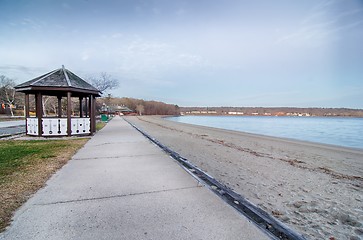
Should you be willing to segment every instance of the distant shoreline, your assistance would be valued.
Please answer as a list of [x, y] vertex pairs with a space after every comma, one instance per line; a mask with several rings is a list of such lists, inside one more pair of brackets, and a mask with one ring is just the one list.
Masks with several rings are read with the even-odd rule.
[[309, 117], [363, 117], [363, 109], [336, 108], [306, 108], [284, 107], [223, 107], [180, 107], [180, 114], [183, 115], [218, 115], [225, 116], [223, 115], [234, 116], [276, 116]]
[[178, 116], [224, 116], [239, 117], [243, 116], [248, 117], [297, 117], [295, 118], [302, 117], [317, 117], [336, 118], [363, 118], [363, 116], [342, 116], [338, 115], [320, 116], [315, 116], [317, 115], [311, 116], [303, 116], [285, 115], [251, 115], [243, 114], [239, 115], [235, 114], [181, 114]]

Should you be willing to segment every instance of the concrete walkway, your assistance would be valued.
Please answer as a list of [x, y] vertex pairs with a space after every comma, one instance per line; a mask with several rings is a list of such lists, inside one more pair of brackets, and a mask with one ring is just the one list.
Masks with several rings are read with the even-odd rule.
[[173, 160], [139, 133], [121, 118], [117, 117], [98, 133], [58, 172], [47, 182], [47, 186], [39, 191], [25, 204], [16, 213], [12, 224], [4, 233], [0, 235], [0, 239], [127, 239], [154, 239], [158, 240], [183, 239], [270, 239], [253, 224], [199, 183]]
[[0, 122], [0, 128], [14, 127], [17, 126], [25, 126], [25, 120], [16, 120], [12, 121], [4, 121]]
[[0, 124], [0, 138], [6, 137], [17, 134], [24, 133], [25, 133], [25, 120], [16, 120], [14, 121], [1, 121]]

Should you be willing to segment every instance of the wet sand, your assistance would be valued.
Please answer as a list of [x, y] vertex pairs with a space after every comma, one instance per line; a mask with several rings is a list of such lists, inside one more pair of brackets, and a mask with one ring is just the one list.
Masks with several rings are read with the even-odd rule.
[[140, 117], [126, 117], [126, 119], [142, 129], [166, 146], [172, 149], [209, 174], [273, 216], [293, 229], [301, 233], [308, 239], [363, 239], [363, 150], [359, 150], [334, 146], [264, 136], [174, 122], [153, 116], [144, 116]]

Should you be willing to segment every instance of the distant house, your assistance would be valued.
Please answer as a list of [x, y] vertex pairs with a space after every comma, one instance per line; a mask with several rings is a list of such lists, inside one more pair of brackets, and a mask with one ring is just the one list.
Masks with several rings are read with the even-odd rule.
[[277, 112], [273, 114], [276, 116], [284, 116], [287, 114], [284, 112]]
[[194, 110], [194, 111], [189, 112], [192, 114], [201, 114], [201, 111]]
[[105, 104], [103, 104], [100, 110], [100, 112], [104, 114], [121, 115], [127, 115], [133, 113], [135, 112], [125, 106], [121, 106], [117, 105], [108, 106]]
[[230, 111], [228, 112], [227, 113], [227, 114], [232, 115], [244, 115], [244, 112]]
[[295, 113], [286, 113], [286, 116], [297, 116], [301, 117], [305, 116], [308, 117], [313, 116], [309, 113], [299, 113], [293, 112]]
[[206, 112], [209, 114], [217, 114], [217, 111], [213, 110], [211, 110]]

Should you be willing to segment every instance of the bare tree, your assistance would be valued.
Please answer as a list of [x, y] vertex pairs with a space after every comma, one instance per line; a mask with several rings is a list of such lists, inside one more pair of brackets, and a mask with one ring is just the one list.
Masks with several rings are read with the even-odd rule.
[[45, 96], [44, 98], [43, 96], [42, 102], [43, 116], [45, 116], [46, 118], [47, 114], [47, 110], [46, 106], [49, 100], [50, 100], [50, 96]]
[[102, 92], [106, 91], [107, 90], [111, 90], [117, 88], [119, 85], [119, 81], [111, 76], [111, 75], [105, 72], [101, 72], [99, 76], [100, 77], [91, 77], [90, 80], [93, 85], [99, 90]]
[[48, 100], [48, 105], [49, 109], [51, 109], [55, 116], [56, 115], [58, 114], [58, 99], [55, 97], [53, 97], [53, 100], [52, 98], [49, 102]]
[[58, 105], [57, 97], [53, 96], [44, 96], [43, 99], [42, 103], [43, 105], [43, 115], [46, 116], [52, 112], [54, 114], [52, 115], [57, 115], [57, 111]]
[[3, 75], [0, 75], [0, 92], [1, 102], [2, 102], [8, 106], [10, 110], [12, 116], [14, 116], [13, 110], [15, 101], [15, 90], [14, 88], [15, 84], [14, 80], [7, 77]]
[[138, 112], [140, 116], [143, 114], [144, 110], [144, 106], [140, 104], [136, 106], [136, 111]]

